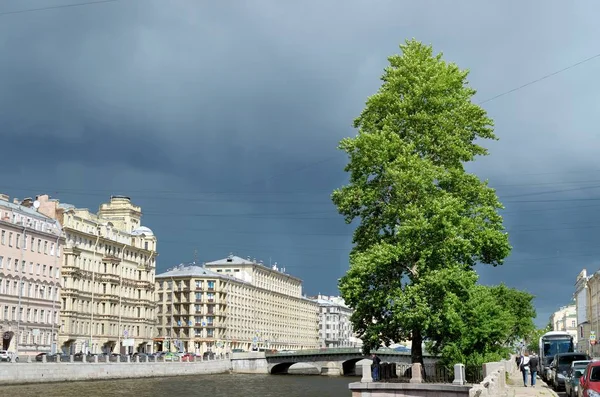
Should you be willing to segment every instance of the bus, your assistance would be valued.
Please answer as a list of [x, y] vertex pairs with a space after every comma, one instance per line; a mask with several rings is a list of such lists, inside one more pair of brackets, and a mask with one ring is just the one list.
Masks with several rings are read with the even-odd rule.
[[556, 354], [574, 352], [574, 337], [565, 331], [550, 331], [541, 336], [539, 343], [539, 362], [540, 367], [538, 373], [543, 380], [547, 382], [547, 377], [550, 365], [553, 359]]

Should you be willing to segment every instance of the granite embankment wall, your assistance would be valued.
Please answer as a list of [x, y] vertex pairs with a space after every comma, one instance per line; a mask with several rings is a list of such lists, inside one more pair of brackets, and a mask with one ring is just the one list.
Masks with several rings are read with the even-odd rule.
[[233, 353], [231, 356], [231, 365], [233, 373], [256, 374], [268, 374], [269, 372], [267, 359], [264, 352], [246, 352], [242, 353]]
[[231, 360], [216, 360], [212, 361], [192, 362], [176, 362], [108, 363], [0, 363], [0, 380], [3, 385], [52, 382], [138, 378], [210, 374], [229, 373], [231, 368]]

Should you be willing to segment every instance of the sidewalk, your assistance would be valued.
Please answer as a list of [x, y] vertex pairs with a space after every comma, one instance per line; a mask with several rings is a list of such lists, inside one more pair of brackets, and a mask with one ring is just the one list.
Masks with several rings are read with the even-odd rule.
[[539, 397], [557, 397], [558, 395], [544, 382], [537, 376], [535, 388], [530, 386], [530, 379], [527, 387], [523, 386], [522, 372], [518, 371], [508, 375], [509, 376], [506, 387], [507, 392], [506, 397], [534, 396]]

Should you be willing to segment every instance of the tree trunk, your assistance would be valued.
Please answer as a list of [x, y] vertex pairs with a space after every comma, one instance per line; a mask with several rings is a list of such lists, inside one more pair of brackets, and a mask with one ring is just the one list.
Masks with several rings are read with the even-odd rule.
[[423, 368], [423, 359], [423, 353], [422, 344], [423, 340], [420, 329], [414, 329], [412, 332], [411, 360], [412, 363], [420, 363]]

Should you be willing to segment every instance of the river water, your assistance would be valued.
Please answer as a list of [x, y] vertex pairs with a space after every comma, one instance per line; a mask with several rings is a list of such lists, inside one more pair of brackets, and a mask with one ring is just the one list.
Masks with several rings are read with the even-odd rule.
[[348, 383], [360, 381], [359, 377], [296, 376], [290, 375], [257, 375], [224, 374], [220, 375], [202, 375], [135, 379], [127, 380], [113, 380], [53, 383], [15, 386], [0, 386], [0, 396], [21, 397], [41, 396], [46, 397], [62, 397], [66, 396], [79, 397], [102, 397], [125, 396], [145, 397], [174, 396], [193, 396], [208, 395], [212, 397], [323, 397], [349, 397], [351, 393], [348, 388]]

